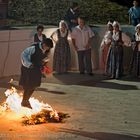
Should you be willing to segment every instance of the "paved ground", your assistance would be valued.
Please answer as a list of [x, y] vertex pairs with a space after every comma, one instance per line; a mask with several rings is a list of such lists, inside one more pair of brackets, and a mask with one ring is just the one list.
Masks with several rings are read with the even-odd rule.
[[[140, 84], [138, 79], [134, 79], [130, 77], [125, 77], [120, 80], [111, 80], [107, 79], [100, 74], [96, 74], [95, 76], [91, 77], [87, 75], [82, 75], [82, 76], [77, 73], [72, 73], [65, 75], [50, 75], [46, 77], [48, 78], [43, 78], [41, 87], [34, 92], [33, 96], [41, 101], [47, 102], [58, 111], [70, 114], [70, 118], [66, 119], [65, 123], [52, 123], [40, 125], [30, 126], [23, 126], [20, 119], [16, 117], [14, 113], [8, 112], [4, 114], [0, 114], [0, 140], [5, 140], [9, 139], [13, 140], [17, 139], [32, 140], [36, 139], [39, 140], [100, 140], [140, 140]], [[4, 95], [4, 91], [11, 85], [7, 83], [11, 77], [7, 77], [0, 80], [0, 102], [2, 103], [5, 99]], [[18, 77], [14, 76], [14, 84], [17, 85]]]

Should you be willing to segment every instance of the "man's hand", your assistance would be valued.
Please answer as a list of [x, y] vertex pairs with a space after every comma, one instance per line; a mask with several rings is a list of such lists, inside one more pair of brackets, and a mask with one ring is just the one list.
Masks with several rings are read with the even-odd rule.
[[75, 50], [78, 51], [78, 47], [76, 46], [74, 46]]
[[87, 49], [91, 48], [90, 47], [90, 44], [89, 43], [84, 47]]
[[34, 65], [32, 63], [29, 68], [34, 68]]

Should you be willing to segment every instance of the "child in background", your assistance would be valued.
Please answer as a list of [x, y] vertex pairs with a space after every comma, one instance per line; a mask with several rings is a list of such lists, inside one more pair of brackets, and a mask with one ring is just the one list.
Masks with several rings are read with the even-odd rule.
[[41, 42], [46, 39], [46, 35], [44, 33], [43, 35], [44, 26], [42, 25], [38, 25], [37, 28], [37, 32], [34, 36], [34, 43], [38, 43]]
[[130, 8], [128, 12], [129, 14], [129, 24], [133, 24], [131, 25], [135, 26], [140, 23], [140, 9], [139, 5], [138, 0], [134, 0], [133, 3], [134, 6]]

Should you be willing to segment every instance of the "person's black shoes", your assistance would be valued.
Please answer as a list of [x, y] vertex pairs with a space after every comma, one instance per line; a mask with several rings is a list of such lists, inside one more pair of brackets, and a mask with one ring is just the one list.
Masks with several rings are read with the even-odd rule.
[[91, 76], [95, 75], [92, 73], [87, 74], [90, 76]]
[[[92, 72], [87, 74], [90, 76], [93, 76], [94, 74]], [[80, 72], [81, 75], [84, 75], [86, 73], [84, 72]]]
[[32, 109], [30, 102], [27, 100], [28, 101], [23, 101], [21, 102], [21, 106], [26, 107]]
[[84, 75], [86, 73], [84, 72], [80, 72], [81, 75]]

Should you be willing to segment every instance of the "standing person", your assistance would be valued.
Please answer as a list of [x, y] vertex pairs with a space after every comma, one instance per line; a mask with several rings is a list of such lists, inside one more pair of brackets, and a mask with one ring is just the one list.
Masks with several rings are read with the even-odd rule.
[[111, 77], [111, 78], [115, 78], [117, 79], [121, 77], [123, 73], [123, 48], [122, 33], [120, 30], [120, 26], [118, 22], [115, 21], [113, 24], [113, 31], [112, 40], [111, 47], [109, 51], [108, 58], [107, 67], [108, 65], [107, 72]]
[[136, 29], [136, 32], [134, 37], [133, 46], [132, 45], [133, 49], [133, 53], [130, 67], [130, 69], [131, 67], [130, 72], [134, 72], [135, 75], [139, 78], [140, 78], [140, 24], [138, 24], [135, 29]]
[[129, 24], [133, 24], [131, 25], [135, 26], [140, 23], [140, 8], [138, 0], [134, 0], [133, 3], [133, 7], [130, 8], [128, 12], [129, 14]]
[[77, 10], [79, 10], [79, 6], [78, 3], [74, 2], [73, 1], [72, 5], [67, 12], [64, 18], [64, 19], [67, 23], [70, 31], [72, 31], [72, 29], [78, 25], [78, 21], [77, 20], [79, 15], [79, 11]]
[[110, 47], [112, 39], [113, 29], [112, 23], [109, 21], [107, 25], [107, 30], [101, 43], [100, 50], [100, 68], [103, 72], [103, 74], [106, 74], [106, 69], [105, 71], [107, 58], [108, 51]]
[[41, 43], [35, 44], [28, 48], [27, 48], [22, 52], [21, 57], [22, 63], [21, 70], [21, 74], [19, 84], [20, 85], [22, 86], [24, 91], [23, 98], [21, 104], [21, 105], [25, 107], [32, 108], [30, 104], [29, 99], [33, 93], [36, 87], [40, 86], [41, 82], [41, 69], [43, 65], [44, 63], [45, 65], [45, 60], [50, 50], [53, 46], [53, 43], [51, 39], [46, 39]]
[[67, 23], [63, 20], [61, 21], [60, 21], [59, 25], [59, 29], [56, 30], [51, 36], [52, 40], [56, 43], [54, 52], [53, 63], [53, 70], [59, 74], [67, 73], [70, 68], [70, 58], [71, 60], [70, 48], [68, 40], [68, 36], [69, 34]]
[[91, 44], [92, 38], [94, 35], [94, 34], [89, 26], [85, 25], [85, 19], [83, 17], [79, 17], [78, 19], [78, 23], [79, 25], [74, 28], [71, 35], [72, 36], [72, 40], [75, 50], [77, 51], [78, 57], [79, 68], [80, 74], [84, 74], [86, 69], [86, 71], [89, 75], [93, 75], [92, 70], [91, 53]]
[[38, 25], [37, 28], [37, 32], [34, 36], [34, 43], [38, 43], [44, 41], [46, 39], [46, 35], [44, 33], [43, 35], [44, 26], [42, 25]]

